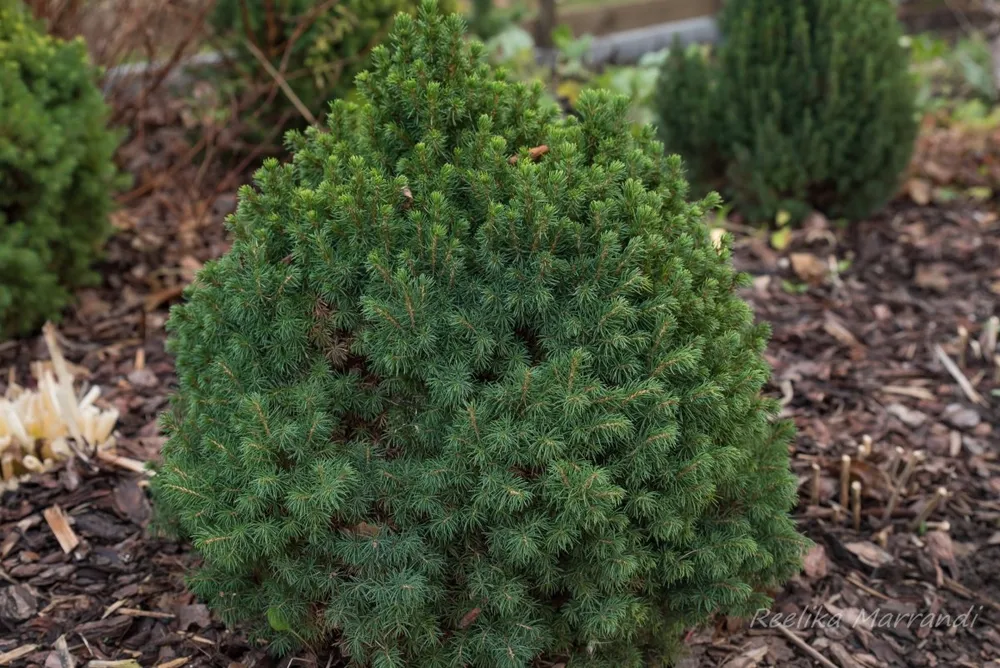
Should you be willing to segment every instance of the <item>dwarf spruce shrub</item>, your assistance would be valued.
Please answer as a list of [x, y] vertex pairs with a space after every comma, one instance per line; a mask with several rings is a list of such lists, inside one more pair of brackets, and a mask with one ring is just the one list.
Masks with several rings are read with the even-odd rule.
[[374, 51], [372, 69], [357, 78], [364, 103], [336, 102], [327, 129], [291, 135], [292, 163], [268, 162], [240, 195], [231, 252], [205, 267], [169, 320], [180, 387], [164, 423], [168, 437], [153, 485], [162, 524], [191, 539], [205, 561], [190, 586], [229, 623], [245, 622], [278, 653], [335, 642], [355, 666], [524, 668], [540, 654], [582, 666], [636, 667], [715, 611], [748, 615], [768, 602], [761, 591], [795, 572], [803, 543], [787, 514], [796, 494], [788, 463], [789, 424], [775, 421], [776, 404], [759, 393], [769, 374], [761, 353], [769, 334], [733, 291], [746, 280], [731, 269], [728, 249], [717, 250], [701, 220], [716, 198], [689, 204], [679, 158], [666, 157], [650, 126], [634, 129], [624, 120], [628, 99], [593, 90], [581, 95], [578, 118], [561, 118], [554, 106], [541, 104], [541, 84], [514, 83], [485, 63], [483, 45], [463, 40], [463, 21], [426, 1], [417, 18], [398, 16], [389, 44]]
[[32, 330], [47, 318], [55, 318], [70, 299], [72, 288], [97, 278], [90, 269], [110, 231], [108, 215], [112, 205], [111, 191], [121, 182], [112, 159], [119, 138], [107, 128], [107, 110], [82, 41], [66, 42], [47, 36], [18, 0], [0, 0], [0, 339]]
[[694, 181], [704, 188], [720, 188], [750, 219], [771, 220], [781, 209], [798, 218], [816, 208], [831, 217], [862, 218], [885, 203], [895, 192], [911, 155], [917, 128], [915, 112], [916, 87], [908, 72], [907, 53], [899, 42], [901, 33], [891, 0], [727, 0], [721, 15], [722, 43], [711, 63], [700, 53], [675, 48], [662, 69], [656, 104], [661, 134], [668, 150], [680, 152], [690, 168]]

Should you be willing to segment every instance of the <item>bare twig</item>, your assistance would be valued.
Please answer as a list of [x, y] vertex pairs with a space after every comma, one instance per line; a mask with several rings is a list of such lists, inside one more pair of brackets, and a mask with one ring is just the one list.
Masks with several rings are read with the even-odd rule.
[[290, 87], [284, 76], [275, 69], [256, 45], [249, 41], [245, 43], [250, 52], [259, 62], [265, 70], [275, 81], [300, 114], [312, 125], [317, 125], [317, 119]]
[[[168, 59], [158, 68], [150, 83], [143, 87], [137, 102], [131, 105], [126, 105], [116, 111], [112, 119], [112, 123], [121, 121], [127, 110], [139, 110], [144, 109], [149, 96], [153, 93], [164, 83], [169, 75], [180, 63], [182, 58], [187, 51], [195, 42], [198, 31], [191, 30], [177, 43]], [[215, 3], [207, 2], [196, 16], [197, 25], [203, 24], [208, 13], [213, 7]]]
[[968, 588], [949, 577], [945, 577], [943, 581], [946, 588], [959, 595], [969, 599], [975, 600], [996, 610], [1000, 610], [1000, 603], [999, 603]]
[[844, 454], [841, 459], [840, 484], [840, 505], [845, 509], [850, 508], [850, 498], [849, 494], [850, 482], [850, 476], [851, 456]]
[[969, 400], [975, 403], [985, 406], [990, 405], [986, 401], [975, 389], [967, 378], [960, 369], [939, 344], [935, 344], [935, 351], [936, 355], [945, 368], [958, 384]]
[[992, 316], [983, 327], [980, 339], [980, 343], [984, 357], [989, 362], [994, 362], [998, 338], [998, 334], [1000, 334], [1000, 319], [996, 316]]
[[890, 479], [894, 479], [897, 472], [899, 462], [903, 459], [905, 452], [903, 448], [897, 445], [892, 451], [889, 459], [886, 465], [886, 472]]
[[922, 453], [918, 452], [912, 452], [908, 454], [904, 468], [897, 479], [895, 480], [891, 496], [883, 514], [883, 521], [888, 523], [893, 513], [901, 495], [905, 489], [909, 479], [916, 467], [918, 462], [922, 459]]
[[927, 502], [911, 523], [911, 530], [917, 530], [930, 516], [937, 507], [948, 495], [947, 489], [943, 487], [939, 487], [931, 498]]
[[867, 434], [862, 437], [862, 442], [859, 444], [857, 456], [858, 461], [863, 461], [872, 455], [873, 447], [873, 439]]
[[862, 486], [860, 481], [854, 481], [851, 485], [853, 527], [856, 532], [860, 531], [861, 513], [861, 490]]
[[820, 498], [820, 465], [814, 462], [811, 466], [812, 472], [812, 478], [810, 502], [812, 506], [818, 506]]
[[958, 351], [957, 362], [959, 368], [965, 368], [967, 365], [967, 350], [969, 343], [969, 330], [963, 326], [959, 326], [957, 330], [959, 339], [958, 346]]
[[69, 525], [67, 518], [61, 507], [57, 505], [53, 505], [43, 511], [43, 515], [50, 529], [56, 538], [64, 553], [70, 553], [79, 545], [80, 541], [78, 537]]
[[814, 660], [821, 664], [825, 668], [838, 668], [835, 664], [821, 654], [799, 636], [782, 625], [777, 625], [775, 628], [787, 638], [810, 656]]

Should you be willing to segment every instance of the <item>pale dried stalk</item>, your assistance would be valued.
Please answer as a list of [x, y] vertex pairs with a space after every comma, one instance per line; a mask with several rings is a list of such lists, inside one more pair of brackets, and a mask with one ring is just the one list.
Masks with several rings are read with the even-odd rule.
[[958, 364], [959, 368], [965, 368], [967, 365], [967, 350], [969, 342], [969, 331], [963, 326], [958, 326], [958, 333], [959, 340], [958, 345]]
[[812, 506], [818, 506], [820, 498], [820, 466], [815, 462], [811, 464], [812, 474], [812, 480], [810, 501]]
[[967, 378], [960, 369], [939, 344], [935, 344], [935, 352], [938, 358], [949, 373], [958, 384], [969, 400], [975, 403], [985, 406], [990, 405], [986, 401], [975, 389]]
[[986, 360], [991, 363], [995, 361], [997, 344], [1000, 333], [1000, 317], [992, 316], [983, 327], [980, 338], [980, 343], [983, 354]]
[[911, 523], [911, 530], [915, 530], [925, 523], [930, 516], [939, 505], [948, 495], [947, 489], [943, 487], [939, 487], [933, 496], [931, 497]]
[[94, 405], [101, 391], [95, 386], [82, 397], [78, 397], [73, 387], [73, 375], [59, 347], [54, 328], [47, 324], [42, 333], [50, 353], [51, 363], [34, 363], [31, 368], [38, 384], [35, 390], [24, 389], [12, 379], [0, 401], [0, 489], [15, 488], [19, 479], [25, 475], [46, 471], [54, 462], [77, 456], [88, 462], [90, 457], [80, 447], [88, 449], [90, 455], [113, 448], [114, 440], [112, 433], [119, 414], [115, 409], [101, 409]]
[[851, 485], [852, 506], [853, 524], [854, 531], [860, 531], [861, 513], [861, 492], [862, 486], [860, 481], [854, 481]]
[[864, 461], [870, 456], [873, 450], [873, 439], [867, 434], [862, 437], [862, 441], [859, 445], [857, 455], [858, 461]]
[[911, 452], [907, 457], [903, 471], [895, 482], [892, 493], [883, 515], [883, 521], [889, 521], [893, 512], [894, 512], [900, 496], [917, 465], [918, 461], [922, 459], [922, 453], [918, 452]]
[[841, 485], [840, 505], [845, 509], [850, 507], [850, 498], [849, 494], [850, 482], [850, 476], [851, 456], [844, 454], [841, 459], [840, 485]]

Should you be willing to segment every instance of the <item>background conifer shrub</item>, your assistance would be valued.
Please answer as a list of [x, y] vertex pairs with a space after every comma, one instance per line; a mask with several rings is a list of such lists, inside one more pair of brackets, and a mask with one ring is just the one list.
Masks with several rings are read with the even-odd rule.
[[628, 99], [597, 90], [580, 95], [579, 118], [562, 118], [553, 105], [541, 104], [542, 86], [514, 83], [485, 63], [483, 45], [464, 41], [462, 20], [427, 0], [417, 20], [401, 14], [388, 45], [374, 50], [372, 69], [358, 77], [363, 104], [336, 101], [326, 131], [290, 135], [292, 163], [268, 162], [240, 195], [230, 253], [204, 268], [168, 321], [180, 386], [163, 421], [168, 438], [153, 486], [161, 524], [192, 540], [206, 561], [190, 585], [230, 623], [245, 622], [280, 653], [336, 638], [353, 665], [415, 668], [435, 666], [526, 667], [540, 654], [570, 658], [573, 666], [636, 667], [715, 611], [748, 615], [768, 602], [760, 591], [796, 572], [803, 543], [788, 515], [797, 488], [788, 466], [789, 423], [774, 421], [777, 404], [759, 394], [770, 372], [761, 354], [769, 333], [733, 291], [747, 281], [731, 269], [728, 249], [716, 250], [702, 219], [717, 197], [689, 204], [679, 158], [666, 156], [651, 127], [632, 128], [625, 119]]
[[120, 138], [107, 128], [107, 110], [82, 40], [66, 42], [47, 36], [18, 0], [0, 0], [0, 338], [29, 331], [48, 318], [55, 318], [70, 299], [72, 288], [97, 279], [90, 268], [110, 231], [108, 216], [112, 206], [111, 191], [122, 182], [112, 159]]
[[[218, 0], [211, 22], [217, 34], [235, 47], [239, 63], [254, 81], [265, 84], [273, 93], [271, 100], [277, 103], [276, 109], [291, 109], [288, 99], [274, 84], [273, 77], [261, 66], [260, 55], [264, 56], [281, 75], [311, 113], [318, 117], [325, 113], [328, 100], [346, 95], [352, 88], [354, 78], [367, 64], [370, 51], [387, 36], [393, 17], [399, 12], [414, 13], [419, 5], [417, 0]], [[253, 45], [260, 53], [256, 56], [248, 45]]]
[[721, 189], [743, 213], [756, 220], [772, 219], [782, 209], [799, 219], [814, 208], [831, 217], [862, 218], [886, 202], [895, 192], [910, 157], [916, 135], [915, 84], [910, 76], [893, 3], [888, 0], [729, 0], [721, 13], [722, 45], [710, 63], [700, 52], [675, 49], [663, 67], [656, 100], [661, 136], [668, 149], [682, 154], [694, 179], [701, 187]]

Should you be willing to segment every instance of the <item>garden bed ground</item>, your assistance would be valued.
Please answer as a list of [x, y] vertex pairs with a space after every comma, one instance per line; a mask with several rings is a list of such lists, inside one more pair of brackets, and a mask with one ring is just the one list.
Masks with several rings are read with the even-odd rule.
[[[959, 326], [975, 341], [1000, 300], [1000, 216], [992, 188], [1000, 188], [1000, 134], [936, 129], [926, 131], [908, 192], [869, 222], [844, 230], [815, 217], [778, 252], [765, 237], [734, 224], [737, 264], [756, 278], [745, 295], [775, 330], [768, 354], [776, 371], [770, 388], [799, 427], [792, 463], [802, 482], [797, 518], [818, 547], [808, 554], [806, 570], [777, 594], [775, 609], [792, 617], [758, 619], [755, 624], [728, 619], [689, 634], [685, 667], [823, 666], [1000, 666], [1000, 447], [996, 366], [968, 347], [962, 372], [984, 403], [974, 403], [940, 359], [959, 360]], [[73, 461], [2, 496], [0, 533], [0, 664], [64, 668], [97, 660], [134, 660], [143, 666], [339, 666], [336, 656], [302, 656], [278, 662], [223, 626], [184, 590], [183, 576], [195, 560], [186, 547], [149, 536], [150, 509], [142, 476], [120, 468]], [[161, 441], [155, 421], [173, 381], [172, 364], [164, 349], [166, 311], [199, 266], [227, 248], [221, 220], [235, 207], [235, 187], [247, 178], [248, 162], [223, 166], [224, 142], [211, 144], [208, 161], [198, 165], [184, 126], [197, 123], [187, 107], [167, 102], [151, 106], [121, 156], [138, 181], [115, 219], [119, 230], [103, 268], [104, 285], [84, 293], [59, 330], [63, 350], [90, 383], [104, 388], [103, 399], [120, 410], [118, 453], [139, 460], [156, 459]], [[852, 466], [852, 479], [863, 482], [860, 531], [835, 514], [842, 454], [855, 455], [864, 435], [871, 436], [875, 452]], [[891, 489], [887, 461], [897, 450], [925, 453], [887, 525], [881, 522]], [[40, 338], [0, 344], [0, 370], [11, 366], [23, 381], [30, 362], [47, 355]], [[42, 513], [55, 505], [68, 515], [81, 544], [64, 554]], [[927, 527], [913, 530], [911, 521], [939, 486], [950, 493]], [[918, 624], [926, 613], [959, 615], [972, 609], [964, 625], [929, 629]], [[820, 469], [819, 505], [811, 504], [814, 462]], [[890, 613], [919, 615], [911, 620], [885, 618]]]

